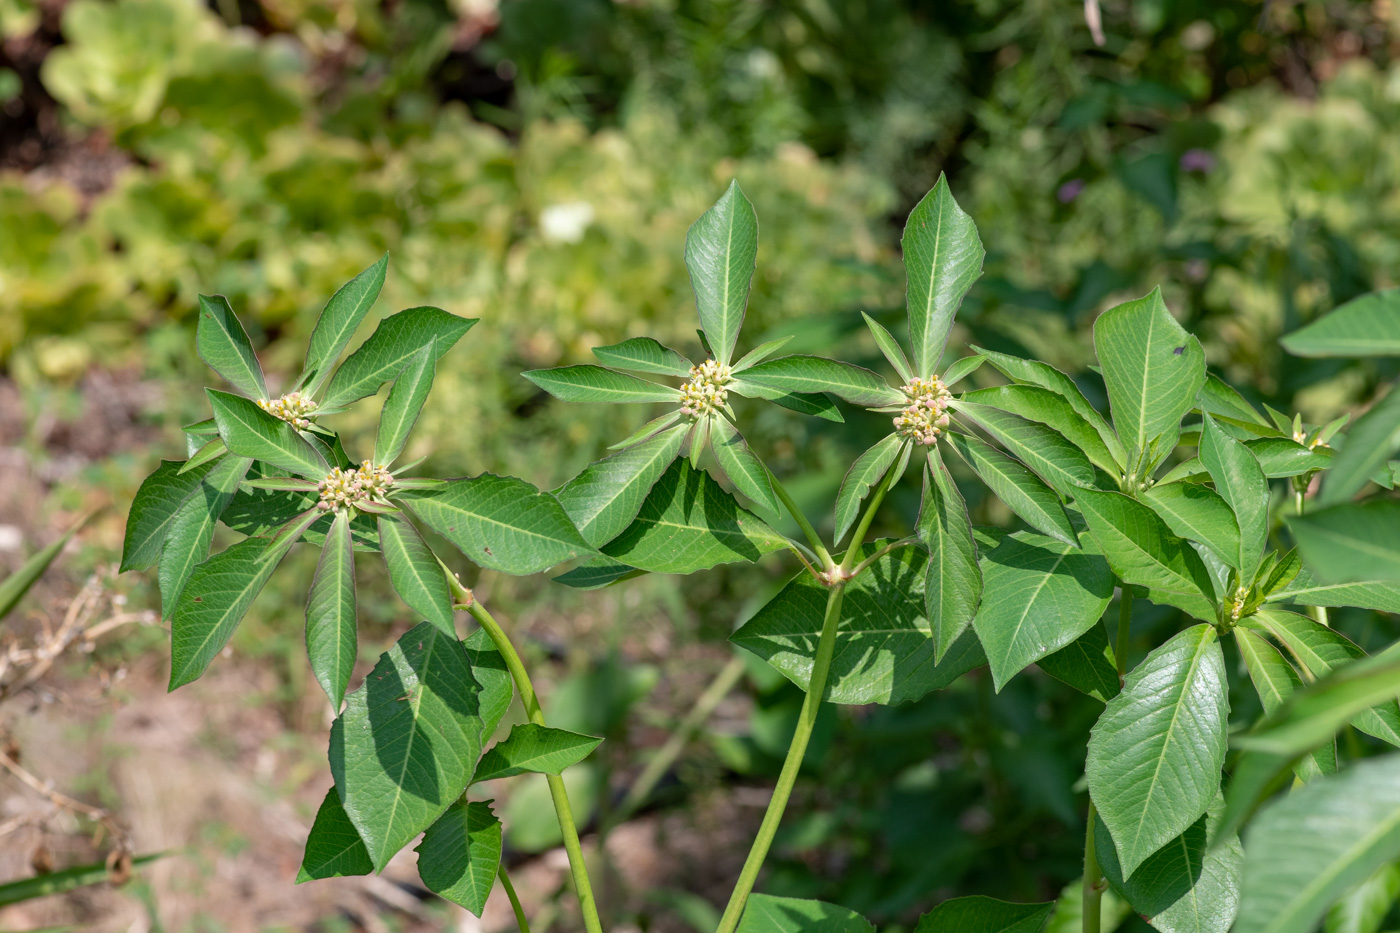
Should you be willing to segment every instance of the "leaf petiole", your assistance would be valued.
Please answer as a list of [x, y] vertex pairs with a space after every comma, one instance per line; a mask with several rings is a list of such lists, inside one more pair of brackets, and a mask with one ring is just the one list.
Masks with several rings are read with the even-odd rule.
[[774, 490], [780, 500], [803, 532], [816, 555], [821, 561], [825, 570], [835, 569], [836, 564], [813, 527], [785, 487], [772, 471], [764, 464]]

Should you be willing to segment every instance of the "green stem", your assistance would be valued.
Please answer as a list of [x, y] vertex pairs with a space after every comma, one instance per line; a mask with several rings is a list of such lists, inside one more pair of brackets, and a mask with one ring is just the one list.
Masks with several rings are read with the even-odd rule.
[[1115, 658], [1117, 666], [1117, 672], [1121, 685], [1126, 675], [1131, 617], [1134, 599], [1130, 585], [1124, 582], [1121, 586], [1120, 609], [1115, 652]]
[[507, 874], [504, 864], [499, 862], [497, 875], [507, 895], [515, 916], [520, 933], [530, 933], [529, 924], [516, 892]]
[[1100, 933], [1101, 923], [1101, 901], [1104, 888], [1104, 880], [1096, 854], [1095, 824], [1096, 818], [1096, 808], [1091, 798], [1089, 803], [1086, 836], [1084, 851], [1084, 871], [1082, 895], [1082, 933]]
[[[1309, 607], [1310, 615], [1320, 624], [1324, 626], [1329, 626], [1327, 608], [1320, 606]], [[1295, 488], [1295, 496], [1296, 514], [1303, 515], [1304, 509], [1305, 494], [1304, 490]]]
[[850, 571], [849, 577], [853, 579], [882, 557], [894, 550], [916, 544], [919, 539], [914, 535], [891, 543], [879, 549], [869, 557], [863, 560]]
[[814, 727], [825, 690], [834, 651], [845, 583], [839, 582], [831, 586], [812, 673], [794, 734], [770, 802], [718, 928], [718, 933], [734, 933], [782, 818], [785, 808], [794, 786]]
[[849, 577], [852, 566], [876, 513], [895, 477], [896, 470], [892, 466], [885, 474], [873, 492], [851, 538], [851, 544], [844, 557], [841, 567], [844, 576]]
[[774, 490], [807, 539], [813, 550], [822, 561], [827, 571], [836, 565], [814, 528], [779, 479], [764, 465]]

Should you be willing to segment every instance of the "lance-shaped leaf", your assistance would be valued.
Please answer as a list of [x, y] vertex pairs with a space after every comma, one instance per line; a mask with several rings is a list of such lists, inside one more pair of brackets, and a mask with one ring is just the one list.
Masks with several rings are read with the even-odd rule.
[[1195, 406], [1197, 396], [1205, 380], [1205, 355], [1198, 340], [1183, 329], [1171, 315], [1161, 297], [1160, 288], [1147, 296], [1118, 306], [1101, 314], [1094, 324], [1094, 343], [1109, 395], [1114, 424], [1120, 439], [1135, 457], [1140, 457], [1154, 440], [1177, 429], [1182, 417]]
[[446, 634], [455, 638], [452, 601], [443, 572], [436, 559], [413, 525], [397, 515], [384, 514], [377, 517], [382, 551], [392, 585], [404, 602], [422, 618], [428, 620]]
[[1147, 858], [1184, 832], [1203, 815], [1219, 789], [1228, 727], [1228, 689], [1223, 656], [1212, 626], [1198, 624], [1177, 634], [1153, 652], [1126, 677], [1122, 692], [1109, 702], [1090, 734], [1086, 771], [1091, 796], [1114, 841], [1125, 878], [1130, 879]]
[[[962, 674], [986, 662], [974, 633], [965, 632], [939, 663], [935, 661], [935, 646], [924, 604], [925, 556], [922, 549], [910, 546], [890, 551], [846, 586], [835, 648], [824, 700], [845, 704], [880, 703], [890, 705], [920, 698], [933, 690], [946, 687]], [[732, 636], [730, 640], [762, 657], [802, 689], [809, 684], [828, 597], [828, 589], [804, 573], [792, 581]], [[866, 544], [859, 553], [864, 558], [889, 541]]]
[[925, 474], [923, 501], [917, 527], [920, 540], [929, 551], [925, 574], [925, 610], [932, 629], [935, 643], [935, 663], [941, 662], [946, 654], [971, 623], [982, 595], [983, 581], [970, 520], [965, 502], [935, 447], [928, 455], [929, 472]]
[[845, 475], [838, 492], [835, 508], [835, 528], [833, 543], [839, 545], [857, 518], [861, 504], [868, 496], [872, 487], [881, 480], [893, 464], [906, 443], [905, 439], [892, 433], [860, 455]]
[[378, 466], [389, 466], [402, 451], [431, 389], [435, 373], [435, 344], [431, 341], [409, 359], [394, 382], [382, 409], [375, 444], [374, 461]]
[[347, 707], [332, 727], [329, 757], [337, 791], [347, 814], [362, 838], [376, 870], [382, 870], [392, 856], [437, 819], [467, 786], [482, 748], [481, 685], [475, 680], [465, 645], [425, 621], [406, 633], [379, 661], [362, 686], [347, 697]]
[[1284, 587], [1270, 591], [1269, 601], [1292, 601], [1303, 605], [1334, 607], [1355, 607], [1393, 613], [1400, 613], [1400, 582], [1391, 583], [1376, 581], [1352, 583], [1322, 583], [1316, 580], [1305, 567], [1295, 578]]
[[1364, 486], [1400, 448], [1400, 387], [1392, 386], [1388, 395], [1370, 408], [1347, 432], [1345, 445], [1334, 458], [1331, 467], [1325, 476], [1319, 501], [1324, 506], [1345, 502]]
[[551, 578], [556, 582], [578, 589], [589, 590], [604, 588], [613, 584], [645, 575], [646, 572], [615, 561], [610, 558], [603, 557], [588, 561], [557, 577]]
[[944, 372], [941, 377], [946, 387], [950, 388], [977, 370], [987, 360], [984, 355], [977, 353], [960, 359], [949, 366]]
[[887, 360], [905, 383], [909, 383], [913, 377], [913, 370], [898, 343], [886, 328], [865, 312], [861, 312], [877, 345]]
[[395, 500], [411, 509], [424, 523], [454, 544], [477, 565], [516, 576], [536, 573], [560, 562], [594, 552], [580, 535], [557, 500], [520, 479], [484, 474], [473, 478], [453, 480], [433, 489], [402, 492]]
[[303, 392], [312, 396], [324, 382], [334, 365], [377, 298], [385, 280], [388, 260], [388, 253], [335, 292], [323, 310], [310, 337], [303, 373], [300, 382]]
[[1141, 864], [1131, 878], [1124, 878], [1111, 835], [1101, 819], [1095, 821], [1096, 851], [1103, 874], [1140, 915], [1161, 933], [1228, 933], [1239, 907], [1244, 850], [1237, 836], [1231, 834], [1213, 846], [1209, 844], [1224, 811], [1224, 799], [1217, 793], [1203, 817]]
[[530, 723], [514, 725], [507, 738], [489, 749], [481, 758], [473, 778], [474, 782], [510, 777], [526, 772], [560, 774], [567, 768], [583, 760], [601, 743], [603, 739]]
[[555, 397], [569, 402], [615, 403], [660, 402], [677, 402], [680, 397], [679, 390], [648, 381], [639, 377], [590, 364], [571, 366], [525, 372], [523, 376]]
[[[1233, 632], [1250, 677], [1266, 714], [1273, 716], [1279, 711], [1295, 691], [1302, 688], [1302, 680], [1296, 671], [1273, 645], [1260, 635], [1243, 626], [1235, 626]], [[1327, 740], [1322, 747], [1315, 749], [1295, 767], [1299, 776], [1303, 781], [1309, 781], [1323, 774], [1336, 772], [1336, 759], [1335, 742]]]
[[1392, 863], [1383, 866], [1331, 907], [1327, 915], [1323, 933], [1379, 933], [1390, 909], [1400, 897], [1400, 866]]
[[620, 534], [635, 518], [652, 487], [678, 455], [682, 443], [690, 429], [689, 423], [668, 428], [650, 439], [590, 465], [585, 470], [553, 493], [589, 545], [600, 547]]
[[1095, 625], [1069, 645], [1040, 659], [1037, 663], [1044, 672], [1087, 695], [1106, 703], [1120, 692], [1120, 688], [1114, 655], [1103, 626]]
[[690, 227], [686, 237], [685, 256], [701, 325], [718, 362], [729, 365], [744, 318], [751, 282], [756, 266], [758, 224], [752, 205], [743, 194], [736, 181], [732, 181], [724, 195]]
[[907, 280], [907, 305], [915, 374], [924, 377], [932, 376], [943, 352], [957, 310], [966, 294], [981, 273], [985, 252], [972, 219], [959, 207], [952, 195], [945, 177], [941, 173], [937, 184], [916, 206], [908, 218], [901, 241]]
[[222, 438], [216, 436], [190, 454], [190, 459], [181, 467], [180, 472], [185, 473], [192, 471], [224, 456], [229, 451]]
[[247, 335], [224, 296], [200, 296], [199, 298], [200, 310], [196, 336], [196, 350], [206, 364], [244, 395], [250, 398], [269, 398], [263, 373]]
[[35, 584], [62, 551], [69, 541], [86, 519], [82, 518], [57, 539], [28, 558], [17, 570], [0, 580], [0, 619], [3, 619]]
[[371, 873], [374, 867], [362, 840], [344, 810], [333, 785], [327, 793], [318, 811], [306, 843], [303, 861], [295, 883], [334, 877], [366, 875]]
[[1236, 390], [1213, 374], [1208, 373], [1206, 380], [1202, 386], [1198, 400], [1200, 411], [1231, 419], [1236, 423], [1250, 425], [1252, 429], [1264, 429], [1271, 433], [1277, 430], [1256, 408]]
[[694, 470], [684, 459], [675, 460], [651, 490], [632, 524], [601, 550], [605, 555], [629, 567], [650, 572], [687, 574], [723, 563], [743, 560], [756, 561], [760, 556], [787, 547], [786, 540], [753, 514], [744, 509], [703, 471]]
[[959, 400], [953, 403], [954, 410], [994, 437], [1062, 496], [1071, 497], [1079, 487], [1094, 483], [1094, 469], [1088, 458], [1062, 435], [1046, 425], [985, 405]]
[[411, 356], [424, 346], [434, 341], [436, 357], [441, 358], [478, 320], [463, 318], [435, 308], [420, 307], [399, 312], [382, 320], [373, 334], [343, 362], [328, 384], [321, 408], [338, 408], [376, 393], [387, 382], [395, 378]]
[[948, 442], [1000, 500], [1017, 515], [1038, 531], [1070, 544], [1078, 545], [1077, 537], [1057, 495], [1026, 467], [977, 438], [953, 433], [945, 435]]
[[306, 642], [313, 673], [330, 700], [334, 711], [339, 711], [357, 656], [356, 598], [353, 559], [348, 513], [341, 512], [336, 515], [325, 542], [309, 594], [306, 613]]
[[163, 461], [142, 483], [133, 500], [127, 521], [120, 572], [148, 569], [159, 558], [170, 524], [182, 505], [197, 488], [210, 469], [209, 465], [183, 473], [184, 461]]
[[1309, 357], [1347, 357], [1400, 356], [1400, 289], [1388, 289], [1362, 295], [1298, 330], [1283, 337], [1280, 342], [1292, 354]]
[[323, 456], [298, 434], [292, 425], [273, 416], [248, 399], [211, 389], [206, 389], [222, 437], [231, 452], [241, 457], [250, 457], [302, 476], [319, 480], [329, 472], [330, 468]]
[[790, 335], [768, 341], [755, 348], [745, 355], [732, 366], [732, 372], [738, 374], [761, 362], [769, 357], [791, 341], [795, 335]]
[[1097, 624], [1113, 594], [1114, 577], [1103, 557], [1047, 537], [1017, 531], [982, 558], [983, 598], [972, 623], [988, 659], [997, 692], [1015, 675], [1030, 664], [1070, 644]]
[[593, 348], [594, 355], [605, 365], [621, 369], [682, 377], [689, 377], [693, 363], [679, 353], [648, 337], [635, 337], [614, 345]]
[[195, 568], [208, 557], [218, 520], [235, 496], [240, 483], [253, 463], [250, 458], [229, 456], [215, 466], [179, 508], [170, 522], [159, 564], [158, 577], [162, 606], [162, 617], [168, 620], [174, 612], [184, 588]]
[[962, 398], [962, 402], [980, 404], [1048, 426], [1080, 449], [1092, 463], [1115, 476], [1121, 469], [1097, 430], [1076, 411], [1069, 400], [1049, 389], [1029, 384], [1013, 384], [968, 392]]
[[1211, 597], [1214, 591], [1209, 572], [1197, 552], [1187, 543], [1172, 533], [1163, 521], [1147, 506], [1117, 492], [1084, 489], [1079, 491], [1076, 502], [1113, 570], [1123, 581], [1176, 595], [1192, 614], [1205, 620], [1214, 620], [1215, 613]]
[[1315, 928], [1330, 905], [1385, 864], [1400, 857], [1400, 755], [1357, 762], [1341, 774], [1310, 783], [1274, 803], [1260, 813], [1246, 833], [1243, 892], [1236, 933], [1307, 933]]
[[769, 512], [777, 513], [778, 503], [767, 468], [750, 449], [736, 427], [722, 416], [717, 416], [712, 420], [711, 448], [722, 471], [739, 492]]
[[1111, 454], [1120, 471], [1126, 467], [1126, 455], [1117, 434], [1099, 412], [1092, 406], [1074, 381], [1068, 376], [1048, 364], [974, 347], [994, 368], [1017, 383], [1045, 388], [1063, 397], [1077, 413], [1091, 425]]
[[430, 890], [480, 917], [495, 881], [502, 854], [502, 827], [491, 809], [490, 802], [470, 802], [458, 799], [426, 831], [417, 849], [419, 875]]
[[865, 368], [842, 362], [813, 356], [793, 355], [770, 360], [744, 371], [744, 382], [788, 393], [807, 394], [828, 393], [853, 404], [869, 407], [897, 406], [907, 404], [906, 396], [897, 389], [891, 387], [877, 374]]
[[844, 423], [844, 419], [834, 401], [828, 396], [820, 393], [814, 394], [794, 393], [749, 382], [736, 376], [727, 387], [732, 391], [744, 397], [769, 400], [780, 406], [802, 414], [812, 415], [836, 423]]
[[970, 896], [946, 900], [920, 918], [914, 933], [1038, 933], [1054, 908], [1054, 903], [1013, 903], [982, 896]]
[[1210, 473], [1217, 490], [1229, 505], [1238, 523], [1239, 551], [1233, 564], [1247, 580], [1251, 578], [1261, 558], [1268, 532], [1269, 489], [1267, 480], [1257, 460], [1244, 445], [1224, 432], [1214, 418], [1206, 415], [1203, 420], [1199, 457]]
[[755, 894], [749, 898], [736, 933], [875, 933], [875, 927], [858, 914], [841, 906], [820, 901]]
[[1167, 525], [1175, 534], [1204, 545], [1229, 566], [1235, 566], [1240, 558], [1240, 536], [1234, 513], [1224, 499], [1211, 488], [1196, 483], [1172, 482], [1160, 483], [1145, 490], [1139, 495], [1139, 501], [1146, 503]]
[[1305, 563], [1319, 581], [1331, 583], [1367, 581], [1400, 582], [1400, 501], [1382, 499], [1358, 503], [1345, 503], [1302, 515], [1290, 517], [1287, 521], [1296, 538]]

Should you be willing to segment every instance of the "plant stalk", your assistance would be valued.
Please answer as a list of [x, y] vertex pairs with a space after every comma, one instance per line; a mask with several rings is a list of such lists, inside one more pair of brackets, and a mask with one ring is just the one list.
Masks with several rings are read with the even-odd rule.
[[[1329, 626], [1329, 622], [1327, 608], [1320, 606], [1309, 607], [1310, 614], [1315, 621], [1324, 626]], [[1296, 514], [1300, 516], [1304, 514], [1305, 490], [1295, 488], [1295, 496]]]
[[767, 472], [774, 490], [807, 539], [813, 550], [823, 563], [823, 569], [830, 570], [836, 565], [814, 528], [781, 482], [765, 464], [764, 467]]
[[1101, 902], [1104, 889], [1104, 881], [1101, 869], [1097, 859], [1095, 833], [1096, 808], [1091, 798], [1088, 808], [1086, 837], [1084, 851], [1084, 871], [1082, 895], [1082, 933], [1100, 933], [1101, 923]]
[[1121, 586], [1120, 609], [1115, 651], [1115, 658], [1119, 680], [1121, 686], [1126, 676], [1131, 617], [1134, 599], [1130, 585], [1124, 582]]
[[844, 577], [849, 577], [859, 551], [875, 515], [895, 477], [896, 469], [891, 465], [873, 492], [852, 536], [850, 546], [843, 558], [841, 568]]
[[530, 933], [529, 924], [516, 892], [509, 878], [503, 863], [498, 865], [498, 878], [507, 895], [517, 922], [519, 933]]

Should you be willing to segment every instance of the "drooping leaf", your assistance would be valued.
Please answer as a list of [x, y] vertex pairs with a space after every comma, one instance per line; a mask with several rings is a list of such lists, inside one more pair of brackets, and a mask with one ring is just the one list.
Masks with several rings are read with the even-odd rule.
[[1115, 476], [1121, 469], [1099, 432], [1075, 410], [1069, 400], [1050, 389], [1028, 384], [1012, 384], [967, 392], [962, 398], [962, 402], [982, 405], [1048, 426], [1083, 452], [1093, 464]]
[[1127, 302], [1101, 314], [1094, 324], [1094, 344], [1106, 383], [1117, 434], [1133, 458], [1141, 458], [1154, 440], [1176, 429], [1184, 415], [1195, 406], [1197, 395], [1205, 380], [1205, 354], [1198, 340], [1183, 329], [1170, 314], [1161, 296], [1159, 288], [1143, 298]]
[[1200, 446], [1200, 458], [1210, 473], [1217, 490], [1230, 507], [1238, 524], [1239, 548], [1234, 565], [1245, 579], [1251, 579], [1262, 556], [1268, 532], [1269, 491], [1268, 482], [1257, 460], [1244, 445], [1224, 432], [1213, 418], [1206, 414], [1204, 418]]
[[875, 933], [875, 927], [858, 914], [844, 907], [819, 901], [754, 894], [749, 897], [745, 910], [737, 929], [737, 933]]
[[1055, 907], [1053, 903], [1013, 903], [982, 896], [969, 896], [946, 900], [920, 918], [913, 933], [1038, 933]]
[[291, 425], [264, 411], [248, 399], [208, 388], [207, 393], [222, 437], [231, 452], [239, 457], [250, 457], [302, 476], [317, 480], [323, 479], [330, 470], [328, 463]]
[[502, 852], [502, 827], [491, 809], [490, 802], [469, 801], [458, 799], [426, 831], [417, 848], [419, 874], [428, 889], [480, 917], [496, 879]]
[[686, 236], [685, 261], [690, 277], [701, 325], [718, 362], [729, 365], [744, 317], [752, 278], [756, 265], [758, 226], [753, 207], [733, 180], [723, 196], [691, 226]]
[[1114, 578], [1104, 558], [1048, 537], [1019, 532], [1008, 536], [981, 560], [983, 598], [972, 623], [988, 659], [997, 692], [1023, 668], [1069, 645], [1098, 623], [1113, 594]]
[[17, 570], [0, 581], [0, 619], [4, 618], [33, 586], [62, 551], [82, 523], [81, 520], [57, 539], [28, 558]]
[[983, 593], [983, 578], [966, 503], [935, 447], [928, 455], [929, 472], [925, 474], [923, 501], [918, 523], [918, 535], [929, 554], [925, 572], [925, 610], [932, 629], [935, 643], [935, 663], [939, 663], [971, 623]]
[[744, 510], [705, 472], [692, 469], [684, 459], [675, 460], [651, 490], [631, 526], [601, 549], [606, 556], [633, 568], [650, 572], [687, 574], [719, 564], [741, 560], [753, 560], [786, 546], [786, 540], [753, 514]]
[[206, 296], [200, 295], [200, 311], [196, 337], [197, 352], [207, 365], [246, 397], [267, 399], [268, 394], [263, 373], [246, 332], [224, 296]]
[[1223, 656], [1213, 626], [1198, 624], [1177, 634], [1148, 655], [1126, 678], [1122, 691], [1108, 703], [1090, 735], [1086, 771], [1091, 796], [1114, 841], [1125, 878], [1130, 879], [1147, 858], [1184, 832], [1203, 815], [1219, 789], [1228, 727], [1228, 693]]
[[399, 516], [386, 514], [377, 517], [381, 547], [391, 584], [400, 597], [418, 616], [429, 621], [448, 636], [455, 637], [452, 600], [443, 572], [436, 559], [413, 525]]
[[[1278, 712], [1295, 691], [1302, 687], [1302, 679], [1274, 646], [1261, 636], [1243, 626], [1235, 626], [1233, 632], [1250, 677], [1266, 714], [1272, 715]], [[1335, 742], [1329, 741], [1314, 750], [1296, 766], [1299, 776], [1305, 782], [1325, 773], [1334, 773], [1336, 769]]]
[[337, 290], [322, 311], [310, 337], [301, 382], [303, 393], [313, 395], [326, 380], [339, 357], [379, 295], [386, 277], [388, 253]]
[[1320, 582], [1331, 583], [1373, 581], [1400, 583], [1400, 501], [1380, 499], [1357, 503], [1345, 503], [1287, 519], [1307, 567]]
[[1319, 583], [1305, 567], [1285, 587], [1270, 592], [1270, 601], [1293, 601], [1303, 605], [1334, 607], [1350, 606], [1400, 614], [1400, 582], [1369, 581], [1353, 583]]
[[1051, 427], [986, 405], [960, 400], [953, 403], [954, 410], [994, 437], [1062, 496], [1071, 497], [1079, 487], [1093, 485], [1094, 469], [1086, 455]]
[[590, 364], [571, 366], [524, 372], [523, 376], [553, 396], [567, 402], [607, 403], [678, 402], [680, 397], [678, 389], [645, 380], [639, 377]]
[[853, 404], [869, 407], [896, 406], [908, 403], [903, 393], [891, 387], [876, 373], [855, 365], [814, 356], [794, 355], [768, 360], [744, 371], [743, 382], [784, 392], [804, 395], [828, 393]]
[[861, 504], [868, 496], [872, 487], [881, 480], [893, 464], [906, 443], [905, 439], [891, 433], [859, 456], [844, 477], [837, 495], [835, 510], [835, 527], [833, 543], [839, 545], [858, 517]]
[[718, 416], [713, 419], [711, 446], [721, 470], [740, 493], [771, 513], [777, 513], [778, 501], [772, 487], [770, 476], [764, 464], [750, 449], [736, 427], [723, 417]]
[[409, 631], [381, 658], [360, 688], [348, 695], [346, 709], [331, 728], [330, 765], [344, 810], [361, 836], [377, 871], [417, 834], [432, 825], [467, 786], [481, 751], [483, 722], [481, 718], [482, 687], [474, 677], [465, 646], [425, 621]]
[[985, 252], [972, 219], [959, 207], [952, 195], [945, 177], [941, 174], [935, 186], [915, 207], [907, 220], [901, 241], [907, 280], [907, 306], [915, 375], [931, 377], [941, 357], [957, 310], [972, 285], [980, 275]]
[[913, 370], [898, 343], [886, 328], [865, 312], [861, 313], [877, 345], [887, 360], [907, 385], [913, 377]]
[[375, 869], [360, 835], [346, 815], [334, 785], [328, 791], [318, 811], [306, 843], [303, 861], [295, 883], [334, 877], [368, 875]]
[[407, 361], [394, 382], [381, 412], [374, 452], [374, 464], [388, 467], [400, 455], [416, 422], [432, 386], [435, 373], [435, 344], [430, 342]]
[[162, 461], [157, 468], [143, 481], [132, 502], [126, 526], [120, 572], [148, 569], [158, 559], [170, 524], [180, 507], [197, 488], [211, 467], [207, 466], [183, 473], [184, 461]]
[[673, 350], [648, 337], [635, 337], [614, 345], [593, 348], [593, 353], [604, 365], [627, 370], [685, 377], [689, 376], [693, 365], [690, 360]]
[[[945, 686], [986, 660], [974, 634], [966, 631], [940, 661], [936, 663], [934, 640], [924, 605], [925, 556], [922, 549], [910, 546], [889, 552], [846, 586], [838, 632], [824, 700], [845, 704], [881, 703], [889, 705], [916, 699]], [[804, 573], [793, 580], [733, 635], [731, 640], [761, 657], [804, 690], [809, 682], [827, 603], [828, 589]], [[888, 541], [863, 545], [859, 556], [866, 557]]]
[[1076, 689], [1105, 703], [1120, 691], [1115, 659], [1103, 625], [1095, 625], [1069, 645], [1040, 659], [1037, 664], [1044, 672]]
[[459, 317], [436, 308], [420, 307], [399, 312], [384, 319], [370, 337], [345, 360], [331, 379], [321, 405], [323, 409], [338, 408], [378, 392], [384, 383], [394, 379], [412, 355], [431, 342], [435, 343], [435, 355], [440, 359], [478, 320]]
[[1387, 915], [1400, 896], [1400, 865], [1392, 863], [1384, 865], [1358, 886], [1334, 904], [1328, 912], [1323, 933], [1379, 933]]
[[1370, 480], [1400, 448], [1400, 388], [1392, 386], [1390, 392], [1360, 417], [1347, 433], [1345, 446], [1334, 457], [1330, 468], [1324, 476], [1318, 504], [1325, 506], [1346, 502]]
[[594, 547], [600, 547], [620, 534], [635, 518], [652, 487], [676, 457], [689, 430], [689, 424], [666, 428], [650, 439], [590, 465], [583, 472], [556, 491], [554, 495], [586, 541]]
[[205, 474], [201, 483], [186, 499], [170, 521], [159, 563], [158, 577], [162, 606], [162, 618], [169, 619], [174, 612], [184, 588], [195, 568], [208, 557], [215, 530], [220, 517], [233, 499], [243, 478], [251, 467], [252, 459], [230, 455]]
[[795, 393], [769, 387], [750, 382], [741, 377], [735, 377], [729, 385], [729, 389], [739, 395], [750, 398], [759, 398], [771, 401], [780, 406], [799, 413], [815, 416], [836, 423], [844, 423], [844, 419], [833, 399], [823, 394]]
[[569, 767], [583, 760], [601, 743], [602, 739], [530, 723], [514, 725], [506, 739], [492, 747], [482, 756], [473, 778], [474, 782], [510, 777], [527, 772], [559, 774]]
[[1387, 289], [1365, 294], [1344, 304], [1300, 329], [1284, 336], [1280, 342], [1292, 354], [1309, 357], [1360, 357], [1400, 355], [1400, 289]]
[[1229, 566], [1235, 566], [1240, 560], [1240, 535], [1234, 514], [1228, 504], [1215, 490], [1199, 484], [1186, 482], [1160, 483], [1145, 490], [1139, 496], [1139, 501], [1147, 504], [1163, 520], [1173, 533], [1204, 545]]
[[327, 537], [309, 593], [306, 614], [306, 642], [313, 673], [327, 695], [334, 711], [339, 711], [357, 656], [357, 625], [355, 579], [348, 513], [342, 512], [336, 515]]
[[474, 478], [453, 480], [432, 489], [402, 492], [396, 501], [407, 506], [422, 522], [454, 544], [462, 553], [479, 566], [518, 576], [535, 573], [561, 562], [594, 552], [570, 521], [558, 500], [519, 479], [483, 474]]
[[1000, 500], [1017, 515], [1038, 531], [1069, 544], [1078, 545], [1078, 539], [1058, 497], [1026, 467], [982, 441], [970, 436], [951, 433], [946, 435], [948, 442]]

